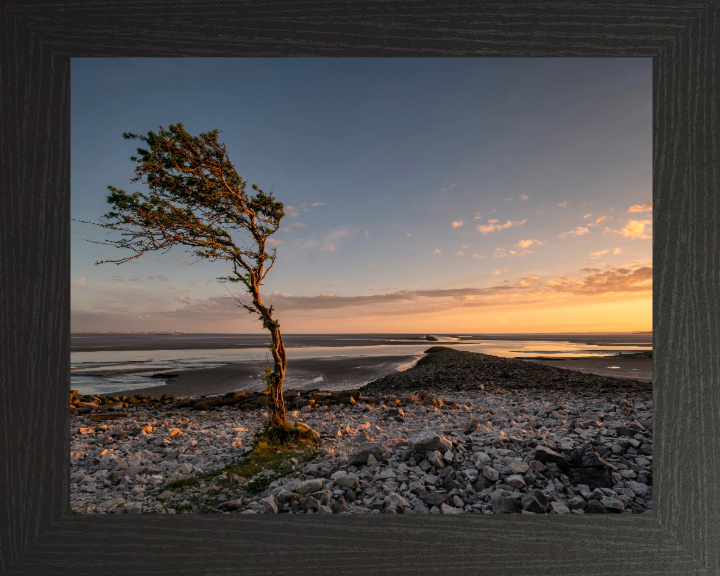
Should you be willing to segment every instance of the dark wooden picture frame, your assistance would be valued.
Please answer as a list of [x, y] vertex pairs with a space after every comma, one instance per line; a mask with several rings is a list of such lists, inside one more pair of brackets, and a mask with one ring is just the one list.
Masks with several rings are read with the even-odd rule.
[[[110, 0], [47, 3], [7, 0], [0, 7], [0, 187], [5, 201], [0, 216], [1, 289], [0, 406], [0, 574], [295, 574], [583, 574], [720, 574], [720, 262], [720, 2], [644, 0], [637, 2], [455, 2], [289, 2], [148, 0], [141, 2]], [[655, 493], [654, 514], [610, 516], [254, 516], [84, 516], [69, 513], [70, 159], [70, 58], [104, 56], [242, 56], [645, 57], [654, 59], [654, 327]]]

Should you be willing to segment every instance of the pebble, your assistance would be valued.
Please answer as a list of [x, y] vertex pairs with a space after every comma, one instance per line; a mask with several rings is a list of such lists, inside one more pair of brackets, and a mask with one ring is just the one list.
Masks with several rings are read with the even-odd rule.
[[[478, 354], [474, 365], [463, 353], [445, 349], [434, 358], [407, 371], [368, 385], [354, 403], [314, 407], [310, 403], [292, 414], [320, 434], [323, 440], [319, 455], [309, 464], [293, 459], [290, 473], [280, 479], [268, 473], [269, 486], [259, 495], [244, 490], [249, 478], [204, 479], [198, 488], [162, 488], [173, 480], [203, 476], [242, 459], [252, 446], [253, 435], [266, 416], [264, 409], [216, 405], [207, 410], [138, 404], [113, 413], [121, 418], [104, 421], [92, 421], [93, 410], [73, 416], [71, 446], [71, 506], [76, 512], [105, 514], [134, 513], [203, 513], [336, 514], [411, 513], [419, 514], [550, 513], [646, 513], [652, 511], [652, 386], [606, 378]], [[500, 365], [513, 372], [501, 381]], [[536, 387], [531, 377], [541, 374]]]

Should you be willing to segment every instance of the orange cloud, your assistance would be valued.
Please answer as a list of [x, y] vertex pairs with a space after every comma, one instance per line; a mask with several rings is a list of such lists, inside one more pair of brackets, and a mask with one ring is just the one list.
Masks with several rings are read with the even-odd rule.
[[590, 256], [592, 256], [594, 258], [598, 258], [603, 255], [608, 253], [609, 251], [609, 249], [591, 253]]
[[645, 204], [641, 205], [634, 205], [629, 208], [628, 212], [645, 212], [652, 211], [653, 207], [653, 203], [651, 202], [646, 202]]
[[500, 225], [498, 220], [489, 220], [489, 225], [480, 225], [476, 227], [484, 236], [494, 231], [505, 229], [525, 224], [528, 221], [525, 219], [521, 221], [508, 221], [504, 224]]
[[532, 239], [527, 239], [529, 240], [522, 240], [516, 245], [522, 248], [527, 248], [533, 245], [534, 244], [538, 245], [542, 245], [543, 243], [544, 242]]
[[577, 227], [575, 230], [573, 230], [560, 234], [558, 237], [562, 238], [566, 236], [580, 236], [591, 232], [589, 230], [586, 226], [586, 228], [581, 227]]
[[647, 239], [651, 238], [649, 229], [652, 225], [652, 220], [642, 220], [644, 221], [629, 220], [624, 228], [619, 231], [606, 227], [603, 232], [609, 232], [616, 233], [631, 239]]

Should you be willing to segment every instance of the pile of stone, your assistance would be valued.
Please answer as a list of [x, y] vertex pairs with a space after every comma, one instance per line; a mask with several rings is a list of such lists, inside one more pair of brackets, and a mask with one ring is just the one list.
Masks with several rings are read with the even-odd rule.
[[[268, 391], [259, 391], [257, 392], [240, 392], [221, 395], [204, 396], [197, 398], [190, 397], [177, 402], [173, 407], [178, 408], [191, 408], [197, 410], [206, 410], [217, 407], [228, 406], [236, 406], [240, 408], [249, 410], [266, 407]], [[318, 389], [306, 390], [302, 391], [289, 389], [283, 392], [283, 397], [286, 407], [290, 409], [298, 409], [308, 406], [315, 408], [322, 406], [353, 405], [362, 398], [362, 393], [355, 390], [346, 391], [322, 392]], [[374, 403], [375, 399], [365, 397], [363, 403]]]
[[[230, 477], [226, 474], [209, 478], [207, 474], [239, 461], [251, 450], [253, 434], [265, 419], [265, 410], [236, 404], [178, 408], [178, 402], [129, 404], [116, 412], [122, 418], [108, 424], [93, 422], [94, 412], [74, 417], [72, 435], [72, 508], [78, 512], [99, 513], [441, 513], [643, 513], [652, 510], [652, 391], [619, 392], [599, 397], [581, 390], [501, 390], [495, 394], [483, 389], [445, 395], [424, 390], [374, 397], [371, 403], [361, 394], [346, 396], [354, 402], [334, 403], [340, 395], [312, 392], [319, 398], [298, 406], [288, 414], [293, 421], [302, 421], [324, 440], [320, 456], [310, 463], [290, 461], [284, 470], [265, 470], [253, 478]], [[165, 489], [170, 481], [199, 478], [199, 485]], [[264, 490], [248, 490], [264, 480]]]
[[619, 392], [630, 394], [652, 390], [652, 383], [620, 378], [607, 377], [548, 366], [525, 360], [499, 357], [480, 353], [460, 351], [445, 347], [436, 346], [428, 349], [425, 354], [412, 369], [383, 377], [361, 388], [361, 392], [371, 396], [379, 394], [401, 393], [420, 388], [436, 391], [462, 391], [485, 390], [495, 394], [505, 390], [542, 391], [559, 390], [578, 392], [587, 391], [596, 397]]
[[93, 421], [102, 421], [122, 418], [124, 416], [116, 414], [131, 406], [143, 405], [152, 407], [156, 407], [177, 402], [177, 399], [170, 395], [163, 395], [159, 400], [152, 397], [147, 397], [143, 394], [130, 396], [114, 397], [94, 395], [80, 395], [77, 390], [71, 390], [70, 399], [70, 405], [72, 416], [76, 416], [83, 414], [94, 413]]

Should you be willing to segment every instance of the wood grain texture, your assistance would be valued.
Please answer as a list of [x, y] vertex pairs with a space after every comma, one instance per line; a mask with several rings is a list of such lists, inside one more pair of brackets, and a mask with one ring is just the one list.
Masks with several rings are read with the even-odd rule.
[[[0, 574], [516, 574], [651, 575], [720, 574], [720, 249], [719, 32], [718, 0], [681, 2], [655, 1], [590, 3], [560, 2], [527, 3], [298, 1], [277, 2], [96, 0], [81, 2], [5, 2], [0, 9], [0, 187], [6, 200], [0, 215], [0, 326], [3, 338], [0, 359]], [[654, 158], [655, 504], [654, 515], [598, 517], [464, 516], [270, 517], [266, 516], [114, 517], [69, 515], [69, 294], [70, 290], [69, 91], [70, 58], [87, 56], [527, 56], [634, 56], [654, 58]]]

